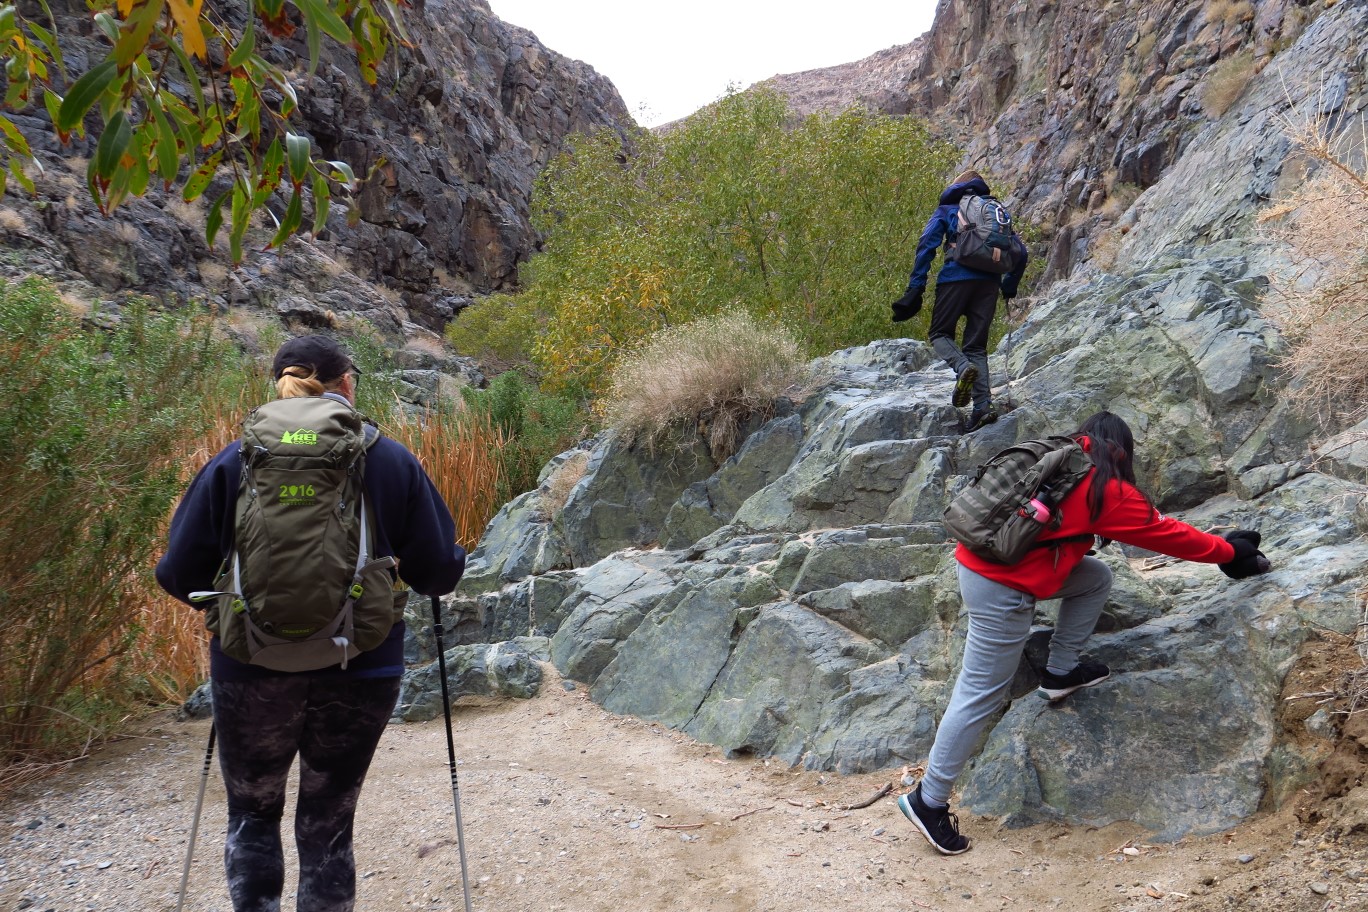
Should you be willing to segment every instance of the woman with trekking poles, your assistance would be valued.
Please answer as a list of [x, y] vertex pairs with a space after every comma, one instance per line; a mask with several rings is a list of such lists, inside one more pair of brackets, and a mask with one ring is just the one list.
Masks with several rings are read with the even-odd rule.
[[1091, 556], [1095, 536], [1186, 560], [1217, 564], [1228, 577], [1241, 579], [1269, 571], [1271, 565], [1259, 550], [1260, 533], [1250, 530], [1230, 531], [1224, 537], [1208, 534], [1178, 520], [1162, 516], [1136, 486], [1133, 434], [1119, 416], [1103, 411], [1088, 417], [1071, 437], [1080, 445], [1092, 467], [1082, 460], [1081, 481], [1056, 504], [1032, 501], [1041, 522], [1055, 518], [1018, 563], [1004, 564], [983, 558], [961, 542], [956, 549], [960, 590], [969, 618], [961, 670], [935, 737], [924, 774], [914, 791], [898, 798], [899, 808], [938, 852], [955, 856], [971, 848], [948, 804], [953, 785], [974, 752], [989, 721], [1006, 700], [1032, 625], [1038, 599], [1062, 599], [1038, 693], [1052, 702], [1108, 679], [1111, 670], [1104, 664], [1082, 657], [1082, 648], [1093, 631], [1111, 590], [1114, 574], [1104, 562]]
[[[271, 370], [279, 398], [253, 411], [244, 424], [244, 438], [221, 451], [193, 479], [171, 522], [168, 549], [156, 568], [157, 581], [175, 598], [208, 612], [213, 718], [209, 754], [216, 734], [229, 811], [224, 860], [234, 912], [277, 912], [285, 883], [281, 831], [288, 773], [296, 755], [301, 759], [294, 831], [299, 861], [298, 912], [346, 912], [355, 906], [353, 818], [367, 769], [400, 695], [405, 627], [401, 610], [409, 595], [397, 582], [432, 598], [452, 591], [463, 573], [466, 552], [456, 543], [452, 514], [412, 452], [380, 434], [353, 409], [358, 373], [346, 349], [330, 338], [313, 334], [288, 340], [275, 355]], [[282, 611], [309, 600], [321, 600], [327, 625], [288, 619]]]

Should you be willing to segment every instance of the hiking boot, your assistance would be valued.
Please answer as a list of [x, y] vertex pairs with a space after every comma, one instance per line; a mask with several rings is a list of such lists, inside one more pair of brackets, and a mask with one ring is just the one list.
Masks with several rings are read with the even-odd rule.
[[1055, 675], [1046, 670], [1042, 672], [1038, 692], [1044, 698], [1052, 702], [1057, 701], [1082, 688], [1092, 686], [1108, 678], [1110, 673], [1108, 666], [1099, 662], [1083, 660], [1073, 670], [1064, 675]]
[[924, 803], [921, 797], [921, 787], [920, 782], [914, 792], [900, 796], [897, 803], [902, 813], [906, 816], [936, 850], [945, 855], [958, 855], [971, 848], [971, 840], [959, 833], [957, 817], [946, 808], [933, 808]]
[[962, 408], [970, 402], [973, 383], [978, 377], [978, 368], [971, 363], [967, 363], [958, 373], [952, 396], [952, 406], [956, 408]]
[[967, 427], [966, 433], [974, 431], [989, 424], [996, 422], [999, 416], [995, 406], [991, 404], [981, 409], [977, 408], [971, 411]]

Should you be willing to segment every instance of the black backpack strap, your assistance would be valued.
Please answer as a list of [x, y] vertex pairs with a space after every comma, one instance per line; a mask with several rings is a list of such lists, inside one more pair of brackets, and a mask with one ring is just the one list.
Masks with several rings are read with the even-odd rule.
[[1091, 533], [1060, 537], [1036, 542], [1032, 547], [1036, 549], [1043, 548], [1058, 548], [1069, 543], [1084, 541], [1092, 541], [1097, 537]]

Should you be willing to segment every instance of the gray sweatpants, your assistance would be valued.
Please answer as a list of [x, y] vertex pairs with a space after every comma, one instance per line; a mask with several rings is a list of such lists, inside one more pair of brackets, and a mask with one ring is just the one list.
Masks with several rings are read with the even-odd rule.
[[[969, 616], [962, 668], [936, 735], [921, 786], [923, 797], [939, 803], [948, 802], [953, 784], [974, 752], [988, 722], [1007, 699], [1012, 680], [1019, 664], [1035, 613], [1036, 597], [985, 578], [960, 564], [958, 569], [961, 594]], [[1093, 631], [1112, 586], [1113, 572], [1101, 560], [1085, 556], [1053, 597], [1063, 599], [1050, 643], [1049, 665], [1068, 670], [1076, 665], [1084, 644]]]

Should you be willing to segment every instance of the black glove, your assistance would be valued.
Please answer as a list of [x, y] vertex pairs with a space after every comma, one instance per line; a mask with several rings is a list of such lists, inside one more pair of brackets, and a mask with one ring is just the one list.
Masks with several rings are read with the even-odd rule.
[[893, 315], [892, 322], [901, 322], [911, 319], [920, 312], [922, 305], [923, 287], [909, 287], [903, 296], [892, 304]]
[[1261, 541], [1260, 533], [1253, 530], [1235, 530], [1222, 536], [1235, 548], [1235, 556], [1231, 561], [1217, 565], [1231, 579], [1242, 579], [1268, 572], [1272, 565], [1258, 548]]

